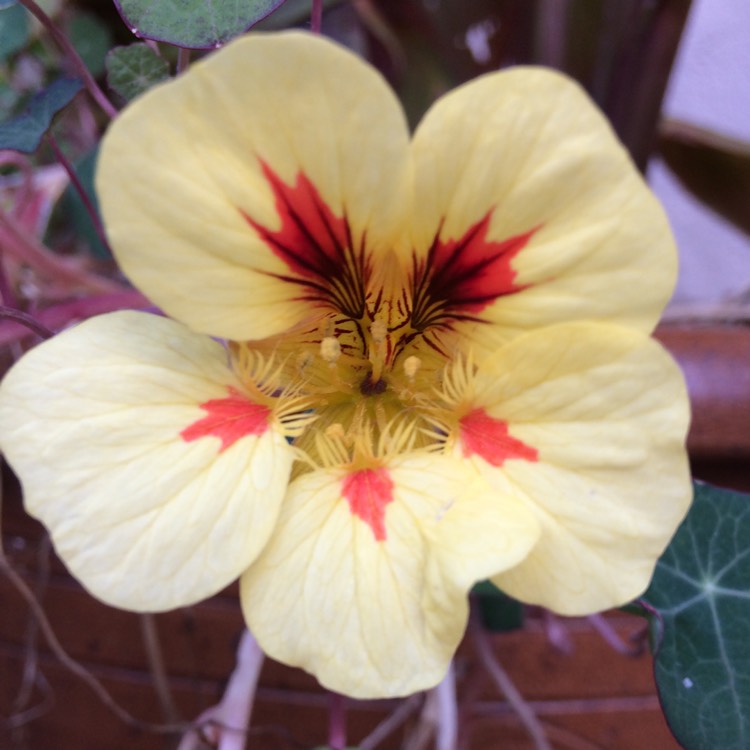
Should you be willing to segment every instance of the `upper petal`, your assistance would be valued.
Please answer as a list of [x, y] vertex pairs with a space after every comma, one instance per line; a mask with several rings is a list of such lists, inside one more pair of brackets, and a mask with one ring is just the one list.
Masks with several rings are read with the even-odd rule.
[[267, 548], [241, 579], [242, 606], [249, 626], [269, 656], [313, 672], [326, 687], [358, 698], [404, 695], [436, 685], [443, 677], [464, 630], [468, 613], [467, 590], [478, 580], [517, 564], [537, 541], [539, 530], [534, 516], [512, 495], [499, 501], [478, 475], [450, 458], [418, 453], [391, 460], [388, 466], [348, 473], [321, 470], [304, 475], [292, 483], [278, 526]]
[[254, 34], [227, 45], [173, 81], [155, 88], [127, 108], [105, 135], [96, 179], [105, 223], [117, 259], [128, 277], [162, 309], [197, 330], [233, 340], [257, 339], [279, 333], [310, 314], [310, 308], [334, 296], [333, 303], [360, 299], [370, 256], [390, 249], [409, 209], [408, 133], [400, 106], [381, 76], [351, 53], [324, 39], [297, 32], [270, 35]]
[[263, 547], [274, 525], [290, 472], [292, 453], [270, 409], [247, 395], [229, 367], [223, 346], [170, 320], [142, 313], [119, 312], [91, 319], [34, 348], [13, 367], [0, 386], [0, 446], [22, 481], [27, 509], [48, 527], [58, 554], [92, 594], [109, 603], [134, 610], [163, 610], [192, 603], [214, 593], [239, 576]]
[[[469, 425], [469, 440], [463, 438], [463, 425], [459, 422], [459, 452], [472, 462], [499, 493], [514, 492], [537, 515], [542, 531], [539, 542], [520, 564], [492, 579], [508, 593], [524, 601], [545, 606], [563, 614], [586, 614], [626, 603], [640, 594], [648, 585], [656, 563], [688, 509], [692, 494], [685, 442], [689, 416], [688, 398], [680, 371], [659, 344], [631, 329], [605, 324], [576, 323], [551, 327], [516, 338], [482, 365], [476, 379], [469, 418], [480, 408], [497, 429], [476, 422]], [[479, 441], [471, 432], [481, 429], [485, 440]]]
[[[676, 253], [665, 216], [605, 120], [578, 85], [558, 73], [543, 69], [518, 68], [484, 76], [447, 94], [432, 107], [416, 131], [413, 144], [418, 201], [413, 218], [414, 242], [419, 258], [427, 258], [422, 286], [452, 316], [470, 315], [491, 321], [494, 337], [501, 340], [527, 329], [570, 320], [593, 319], [614, 321], [650, 331], [672, 292], [676, 273]], [[478, 332], [487, 337], [491, 332], [486, 326]]]

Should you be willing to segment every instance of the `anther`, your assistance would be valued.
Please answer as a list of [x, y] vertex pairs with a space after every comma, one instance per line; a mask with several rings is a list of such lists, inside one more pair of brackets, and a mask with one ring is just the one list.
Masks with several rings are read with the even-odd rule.
[[421, 366], [421, 361], [419, 357], [411, 355], [405, 359], [403, 365], [404, 372], [409, 381], [413, 381], [416, 374]]
[[332, 365], [336, 363], [341, 354], [341, 346], [337, 338], [329, 335], [321, 340], [320, 349], [320, 355], [325, 361]]

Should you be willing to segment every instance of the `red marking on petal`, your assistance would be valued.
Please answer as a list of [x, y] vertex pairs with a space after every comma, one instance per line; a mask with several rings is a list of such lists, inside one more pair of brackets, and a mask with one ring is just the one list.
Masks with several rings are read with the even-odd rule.
[[465, 415], [460, 421], [460, 436], [464, 456], [478, 455], [493, 466], [500, 467], [509, 459], [521, 459], [534, 462], [538, 460], [538, 450], [509, 435], [507, 424], [503, 421], [489, 416], [483, 408], [477, 408]]
[[209, 400], [199, 406], [208, 414], [181, 431], [180, 435], [185, 442], [191, 442], [200, 438], [209, 436], [218, 437], [221, 441], [220, 453], [247, 435], [262, 435], [269, 427], [271, 411], [266, 406], [253, 402], [233, 388], [229, 388], [229, 397]]
[[386, 538], [385, 515], [386, 506], [393, 501], [393, 482], [387, 470], [383, 468], [360, 470], [346, 476], [342, 482], [342, 496], [347, 499], [352, 513], [367, 524], [371, 529], [376, 540], [383, 542]]
[[418, 268], [415, 273], [416, 283], [414, 322], [416, 327], [423, 328], [444, 318], [473, 318], [499, 297], [519, 291], [525, 287], [516, 284], [516, 272], [511, 263], [527, 244], [538, 228], [499, 241], [489, 241], [487, 237], [491, 216], [491, 211], [483, 219], [471, 226], [460, 239], [443, 241], [436, 236], [424, 265]]
[[355, 253], [347, 218], [336, 216], [326, 203], [315, 186], [304, 173], [299, 172], [292, 186], [284, 183], [268, 164], [260, 160], [261, 168], [274, 194], [276, 210], [282, 225], [278, 230], [270, 230], [243, 212], [244, 218], [258, 233], [274, 253], [289, 268], [291, 275], [278, 277], [305, 287], [304, 299], [331, 304], [352, 317], [361, 317], [364, 307], [365, 292], [364, 288], [367, 269], [363, 250]]

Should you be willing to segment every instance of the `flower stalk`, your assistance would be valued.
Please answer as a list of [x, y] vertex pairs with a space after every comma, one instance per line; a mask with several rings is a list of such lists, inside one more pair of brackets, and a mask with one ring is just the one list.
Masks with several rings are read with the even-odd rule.
[[94, 100], [108, 117], [113, 120], [117, 115], [118, 111], [103, 92], [70, 41], [54, 23], [42, 8], [33, 0], [19, 0], [19, 3], [35, 16], [61, 49], [77, 74], [83, 81], [86, 88]]

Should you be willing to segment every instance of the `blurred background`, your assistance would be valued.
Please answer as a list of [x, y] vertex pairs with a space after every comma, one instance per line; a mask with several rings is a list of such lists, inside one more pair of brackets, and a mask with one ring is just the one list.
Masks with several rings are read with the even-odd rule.
[[[663, 113], [667, 117], [686, 121], [750, 143], [750, 4], [745, 0], [693, 0], [664, 101]], [[649, 181], [666, 208], [681, 252], [681, 272], [674, 302], [715, 300], [749, 295], [750, 289], [750, 238], [740, 230], [707, 209], [690, 193], [682, 187], [660, 159], [654, 159], [648, 169]]]

